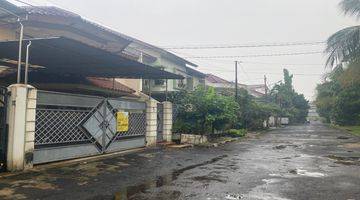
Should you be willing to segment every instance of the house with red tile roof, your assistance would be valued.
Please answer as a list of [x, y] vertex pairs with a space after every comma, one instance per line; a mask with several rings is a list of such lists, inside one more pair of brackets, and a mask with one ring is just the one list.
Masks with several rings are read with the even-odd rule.
[[[212, 74], [207, 74], [206, 77], [205, 82], [206, 86], [209, 86], [218, 89], [226, 89], [235, 90], [235, 83], [234, 83]], [[249, 85], [238, 83], [239, 88], [242, 88], [247, 90], [252, 96], [257, 97], [263, 97], [265, 94], [265, 85], [261, 84], [255, 85]]]

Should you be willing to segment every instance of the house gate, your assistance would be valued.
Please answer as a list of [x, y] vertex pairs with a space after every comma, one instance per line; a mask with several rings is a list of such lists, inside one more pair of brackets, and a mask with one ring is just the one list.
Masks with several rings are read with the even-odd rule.
[[163, 105], [162, 103], [158, 103], [157, 106], [157, 142], [162, 142], [164, 141], [163, 134], [163, 120], [164, 116], [163, 118], [164, 113], [163, 109]]
[[3, 87], [0, 87], [0, 172], [4, 171], [6, 170], [7, 144], [8, 130], [7, 121], [6, 116], [7, 118], [7, 108], [8, 92], [7, 88]]
[[82, 157], [118, 151], [145, 146], [146, 122], [146, 106], [145, 102], [132, 101], [119, 99], [109, 99], [100, 97], [52, 92], [42, 91], [38, 91], [36, 117], [35, 140], [34, 164], [36, 164]]

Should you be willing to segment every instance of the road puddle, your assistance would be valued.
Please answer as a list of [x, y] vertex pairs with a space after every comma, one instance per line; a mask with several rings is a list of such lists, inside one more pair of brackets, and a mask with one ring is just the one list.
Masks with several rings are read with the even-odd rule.
[[337, 164], [348, 165], [356, 165], [360, 166], [360, 157], [345, 157], [333, 155], [329, 155], [331, 156], [326, 156], [329, 158], [333, 160], [335, 160], [336, 165]]
[[261, 180], [267, 184], [270, 184], [277, 183], [281, 181], [281, 179], [263, 179]]
[[273, 148], [279, 150], [280, 150], [284, 149], [288, 147], [298, 148], [300, 146], [298, 145], [291, 144], [289, 145], [278, 145]]
[[222, 178], [224, 177], [216, 175], [214, 176], [197, 176], [191, 179], [195, 181], [203, 182], [207, 183], [215, 181], [216, 182], [225, 183], [228, 181]]
[[240, 200], [244, 198], [244, 196], [240, 194], [227, 194], [225, 197], [226, 200]]
[[312, 177], [317, 178], [324, 177], [327, 176], [323, 173], [317, 172], [310, 172], [306, 170], [300, 169], [292, 169], [294, 170], [290, 170], [289, 173], [303, 176]]
[[338, 139], [343, 140], [347, 140], [351, 138], [344, 136], [340, 136], [338, 137], [336, 138]]
[[[152, 180], [148, 181], [138, 185], [126, 187], [115, 193], [114, 198], [116, 200], [127, 200], [150, 199], [145, 197], [141, 197], [141, 194], [146, 194], [149, 190], [161, 187], [165, 185], [168, 185], [179, 177], [180, 175], [189, 170], [217, 162], [227, 157], [227, 155], [224, 155], [217, 157], [205, 162], [198, 164], [193, 165], [177, 170], [170, 174], [162, 176], [159, 176]], [[182, 194], [178, 191], [168, 191], [158, 195], [156, 199], [175, 199], [177, 198]], [[205, 180], [205, 177], [197, 177], [201, 180]], [[215, 178], [216, 180], [223, 181], [223, 180]], [[209, 180], [212, 178], [210, 177], [207, 179]]]

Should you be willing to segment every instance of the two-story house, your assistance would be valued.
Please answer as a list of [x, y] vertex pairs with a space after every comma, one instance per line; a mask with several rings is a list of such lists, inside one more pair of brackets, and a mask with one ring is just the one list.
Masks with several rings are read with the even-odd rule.
[[[22, 7], [18, 9], [27, 15], [27, 20], [23, 21], [24, 27], [24, 38], [43, 38], [56, 37], [60, 36], [76, 40], [95, 47], [103, 49], [112, 53], [120, 55], [166, 71], [174, 74], [182, 75], [186, 79], [174, 80], [153, 80], [131, 79], [116, 79], [117, 85], [121, 85], [129, 88], [137, 94], [143, 93], [148, 94], [160, 100], [164, 100], [165, 92], [175, 92], [184, 89], [192, 90], [204, 82], [205, 75], [190, 67], [197, 67], [196, 65], [172, 53], [118, 32], [87, 20], [83, 18], [79, 15], [66, 10], [55, 7], [48, 7]], [[14, 22], [5, 24], [1, 29], [1, 40], [18, 38], [19, 30], [18, 23]], [[102, 81], [109, 85], [111, 83], [104, 79]]]
[[[165, 100], [166, 92], [170, 93], [179, 91], [184, 89], [192, 91], [193, 90], [200, 85], [205, 85], [205, 79], [206, 75], [194, 69], [197, 65], [174, 54], [161, 48], [152, 45], [128, 36], [123, 36], [132, 42], [124, 49], [123, 53], [128, 56], [145, 64], [176, 74], [183, 76], [186, 79], [174, 80], [139, 80], [139, 83], [135, 85], [139, 88], [133, 88], [133, 89], [141, 91], [146, 94], [151, 93], [151, 96], [155, 98], [161, 100]], [[129, 80], [123, 80], [119, 82], [127, 83], [125, 82]]]

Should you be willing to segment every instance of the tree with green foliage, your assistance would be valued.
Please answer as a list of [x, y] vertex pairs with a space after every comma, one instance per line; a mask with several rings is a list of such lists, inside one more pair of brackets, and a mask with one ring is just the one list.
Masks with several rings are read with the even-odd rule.
[[283, 69], [284, 77], [284, 82], [275, 85], [270, 93], [270, 100], [280, 106], [281, 112], [282, 117], [288, 117], [291, 123], [301, 123], [305, 122], [310, 107], [308, 102], [302, 94], [298, 94], [293, 88], [292, 81], [293, 83], [293, 77], [287, 69]]
[[360, 124], [360, 63], [356, 62], [350, 64], [344, 69], [340, 66], [334, 69], [327, 77], [324, 83], [317, 85], [317, 94], [316, 103], [319, 115], [326, 119], [326, 121], [341, 125], [356, 125]]
[[239, 91], [237, 102], [239, 104], [238, 121], [236, 125], [237, 130], [238, 129], [245, 129], [254, 130], [263, 129], [263, 122], [270, 118], [269, 117], [273, 115], [277, 115], [280, 111], [280, 109], [278, 105], [272, 103], [258, 102], [254, 97], [249, 94], [247, 90], [241, 88]]
[[[332, 72], [328, 74], [323, 83], [317, 86], [317, 94], [316, 103], [319, 114], [326, 119], [326, 121], [341, 125], [360, 125], [360, 43], [360, 26], [353, 26], [341, 30], [334, 34], [328, 39], [326, 52], [327, 52], [329, 56], [327, 64], [333, 68]], [[345, 15], [354, 16], [359, 20], [360, 14], [360, 0], [342, 0], [339, 5], [343, 11]]]
[[178, 111], [178, 115], [173, 127], [174, 131], [179, 132], [197, 134], [207, 134], [212, 133], [216, 130], [220, 131], [231, 128], [236, 123], [237, 119], [237, 113], [239, 108], [238, 104], [234, 100], [234, 98], [220, 95], [216, 93], [214, 89], [210, 88], [206, 89], [202, 87], [198, 87], [195, 91], [182, 91], [176, 94], [172, 97], [172, 101], [177, 107]]
[[[327, 46], [326, 51], [329, 55], [327, 62], [328, 66], [335, 67], [344, 62], [352, 62], [357, 61], [360, 57], [360, 26], [352, 26], [354, 27], [349, 27], [341, 30], [337, 32], [330, 37], [327, 42]], [[358, 19], [360, 18], [360, 0], [342, 0], [339, 5], [345, 15], [354, 16]]]

